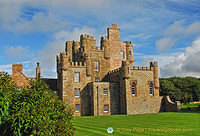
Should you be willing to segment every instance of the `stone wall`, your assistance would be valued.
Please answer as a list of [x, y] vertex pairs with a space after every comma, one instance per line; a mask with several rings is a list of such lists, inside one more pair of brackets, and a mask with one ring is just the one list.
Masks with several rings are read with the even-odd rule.
[[[149, 88], [149, 84], [150, 82], [154, 83], [155, 79], [154, 78], [154, 71], [145, 69], [147, 70], [140, 69], [142, 70], [131, 70], [131, 76], [129, 79], [125, 79], [126, 89], [126, 98], [127, 114], [129, 115], [133, 114], [150, 113], [158, 113], [160, 109], [161, 103], [161, 98], [159, 95], [159, 90], [154, 87], [154, 95], [150, 95]], [[136, 83], [136, 95], [132, 95], [131, 83], [134, 82]]]

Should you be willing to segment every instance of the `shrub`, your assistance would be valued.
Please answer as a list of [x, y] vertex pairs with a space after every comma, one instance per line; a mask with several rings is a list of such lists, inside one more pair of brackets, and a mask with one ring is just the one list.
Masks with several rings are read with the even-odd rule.
[[[72, 111], [70, 107], [66, 105], [60, 100], [58, 98], [41, 79], [37, 81], [31, 81], [30, 85], [26, 88], [19, 90], [11, 83], [11, 88], [10, 92], [8, 96], [8, 102], [4, 101], [4, 105], [8, 105], [8, 112], [5, 117], [1, 114], [2, 121], [0, 130], [3, 130], [1, 135], [19, 135], [17, 136], [26, 135], [58, 135], [73, 135], [74, 130], [71, 123], [72, 115]], [[5, 115], [5, 112], [1, 112], [4, 113]], [[5, 107], [4, 110], [5, 111]]]

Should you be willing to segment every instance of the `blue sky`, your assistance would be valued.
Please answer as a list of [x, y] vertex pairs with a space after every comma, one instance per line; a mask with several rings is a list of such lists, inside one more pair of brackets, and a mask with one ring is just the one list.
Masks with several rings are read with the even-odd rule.
[[0, 0], [0, 70], [9, 72], [11, 74], [12, 64], [17, 63], [22, 63], [24, 67], [24, 73], [30, 77], [35, 77], [35, 69], [37, 60], [41, 63], [42, 73], [42, 77], [56, 77], [56, 61], [55, 56], [64, 50], [65, 42], [68, 40], [79, 40], [80, 34], [86, 34], [93, 35], [97, 41], [97, 47], [102, 33], [113, 24], [117, 24], [121, 31], [121, 41], [132, 41], [134, 45], [133, 49], [135, 62], [134, 65], [141, 66], [149, 66], [149, 61], [158, 61], [160, 70], [160, 77], [181, 76], [193, 76], [200, 77], [200, 1], [198, 0], [122, 0], [37, 0]]

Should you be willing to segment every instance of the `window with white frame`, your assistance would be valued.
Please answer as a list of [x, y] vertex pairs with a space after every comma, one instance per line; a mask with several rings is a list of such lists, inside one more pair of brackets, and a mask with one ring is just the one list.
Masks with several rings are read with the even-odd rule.
[[104, 88], [103, 93], [104, 95], [108, 95], [108, 89], [106, 88]]
[[104, 112], [109, 112], [109, 105], [104, 105]]
[[120, 51], [120, 58], [124, 58], [124, 51]]
[[152, 97], [154, 94], [154, 86], [153, 82], [150, 82], [149, 85], [149, 92]]
[[75, 104], [75, 112], [80, 112], [80, 104]]
[[131, 86], [132, 92], [132, 96], [136, 96], [136, 83], [134, 82], [133, 81]]
[[74, 75], [74, 82], [80, 82], [80, 73], [79, 72], [75, 72]]
[[74, 91], [74, 95], [76, 98], [80, 97], [80, 89], [75, 89]]
[[95, 71], [99, 71], [99, 61], [95, 61]]

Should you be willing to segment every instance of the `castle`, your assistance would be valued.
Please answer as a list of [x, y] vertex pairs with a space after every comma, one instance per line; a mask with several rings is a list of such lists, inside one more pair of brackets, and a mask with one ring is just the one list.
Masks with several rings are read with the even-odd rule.
[[[107, 36], [101, 38], [101, 43], [100, 47], [96, 47], [96, 41], [93, 36], [85, 35], [81, 35], [80, 42], [76, 41], [67, 41], [65, 51], [61, 52], [57, 57], [57, 79], [40, 78], [41, 70], [38, 62], [36, 69], [36, 80], [41, 79], [45, 81], [49, 86], [51, 90], [56, 91], [60, 99], [74, 107], [74, 116], [92, 116], [107, 115], [124, 114], [129, 115], [133, 114], [156, 113], [163, 111], [176, 111], [179, 109], [180, 103], [171, 101], [169, 96], [159, 96], [159, 87], [158, 64], [157, 62], [150, 62], [150, 67], [139, 67], [133, 66], [133, 45], [131, 41], [121, 42], [120, 37], [120, 30], [115, 23], [107, 29]], [[31, 78], [27, 78], [23, 73], [22, 68], [22, 64], [13, 64], [13, 68], [12, 79], [16, 84], [20, 88], [29, 84]]]
[[76, 41], [67, 41], [65, 51], [61, 52], [57, 57], [57, 73], [59, 96], [62, 100], [70, 104], [75, 107], [74, 115], [76, 116], [95, 115], [93, 116], [103, 115], [126, 114], [155, 113], [159, 112], [161, 104], [161, 98], [159, 95], [159, 85], [158, 66], [157, 62], [151, 62], [149, 67], [139, 67], [133, 66], [133, 45], [131, 41], [121, 42], [120, 37], [120, 30], [115, 23], [107, 29], [107, 36], [101, 38], [101, 43], [100, 47], [96, 47], [96, 41], [93, 36], [85, 35], [81, 35], [80, 42]]

